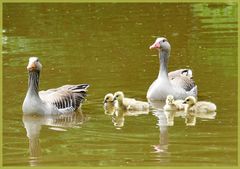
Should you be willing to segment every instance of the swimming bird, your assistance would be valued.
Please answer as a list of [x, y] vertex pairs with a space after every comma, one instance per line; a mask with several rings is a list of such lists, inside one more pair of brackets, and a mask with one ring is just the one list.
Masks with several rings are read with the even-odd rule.
[[167, 67], [168, 61], [170, 54], [171, 48], [170, 44], [166, 38], [162, 37], [158, 38], [157, 38], [154, 44], [150, 46], [150, 49], [156, 49], [159, 51], [160, 65], [159, 73], [157, 78], [151, 85], [148, 90], [147, 95], [147, 99], [151, 101], [152, 100], [165, 100], [168, 94], [169, 95], [170, 94], [174, 96], [174, 98], [179, 99], [183, 99], [187, 97], [188, 96], [197, 96], [197, 87], [194, 82], [192, 78], [192, 71], [188, 69], [182, 69], [172, 72], [171, 71], [168, 75], [168, 69]]
[[69, 85], [65, 85], [58, 88], [46, 90], [47, 91], [39, 91], [39, 81], [40, 73], [42, 69], [42, 66], [38, 58], [39, 57], [31, 57], [30, 56], [29, 61], [27, 68], [28, 72], [28, 89], [23, 103], [22, 108], [24, 114], [38, 114], [42, 115], [49, 114], [56, 114], [69, 113], [74, 111], [80, 108], [82, 104], [83, 101], [85, 100], [87, 89], [90, 86], [87, 84]]
[[104, 106], [105, 114], [107, 114], [112, 115], [116, 110], [116, 105], [117, 107], [116, 102], [116, 100], [114, 100], [114, 95], [111, 93], [109, 93], [105, 95], [104, 100]]
[[125, 98], [124, 95], [125, 94], [121, 91], [119, 91], [114, 94], [114, 100], [117, 100], [118, 102], [118, 108], [122, 110], [126, 110], [139, 111], [148, 110], [149, 108], [149, 103], [141, 101], [138, 101], [134, 99], [129, 98]]
[[165, 111], [169, 111], [180, 110], [184, 110], [184, 107], [183, 100], [174, 100], [174, 97], [172, 95], [168, 95], [166, 99], [166, 103], [163, 108]]
[[183, 104], [187, 104], [186, 108], [185, 106], [185, 111], [187, 112], [191, 111], [190, 112], [202, 113], [215, 112], [216, 110], [216, 105], [214, 103], [203, 101], [197, 101], [195, 97], [191, 96], [187, 97], [184, 101]]

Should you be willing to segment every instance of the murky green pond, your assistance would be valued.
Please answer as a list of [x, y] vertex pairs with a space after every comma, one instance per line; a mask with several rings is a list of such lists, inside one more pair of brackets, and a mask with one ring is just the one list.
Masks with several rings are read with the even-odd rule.
[[[221, 3], [202, 4], [196, 3], [182, 4], [178, 3], [130, 4], [108, 3], [36, 4], [5, 4], [3, 6], [3, 89], [3, 166], [10, 166], [232, 166], [237, 165], [237, 23], [237, 6], [234, 2], [229, 4]], [[154, 42], [157, 36], [165, 36], [170, 41], [172, 48], [169, 64], [169, 70], [190, 67], [193, 71], [193, 75], [199, 90], [199, 100], [208, 100], [217, 104], [217, 116], [210, 116], [187, 117], [175, 114], [173, 126], [167, 126], [166, 117], [162, 111], [152, 111], [142, 114], [112, 116], [104, 114], [102, 102], [106, 93], [121, 90], [125, 92], [126, 96], [146, 101], [146, 94], [149, 86], [157, 76], [159, 67], [159, 62], [156, 51], [151, 51], [147, 48]], [[67, 84], [90, 83], [88, 99], [82, 107], [82, 112], [71, 116], [59, 117], [24, 117], [21, 108], [27, 88], [27, 72], [26, 67], [29, 56], [38, 56], [43, 64], [43, 70], [40, 78], [40, 89], [52, 88]], [[187, 125], [189, 120], [195, 123], [191, 126]]]

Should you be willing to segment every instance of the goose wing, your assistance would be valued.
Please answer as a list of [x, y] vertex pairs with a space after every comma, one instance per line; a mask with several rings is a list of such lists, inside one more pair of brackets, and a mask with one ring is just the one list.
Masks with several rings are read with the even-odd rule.
[[52, 105], [53, 105], [59, 109], [59, 111], [60, 111], [64, 112], [69, 111], [67, 112], [76, 110], [85, 99], [86, 95], [87, 89], [89, 86], [88, 84], [81, 84], [77, 85], [65, 85], [55, 89], [51, 89], [44, 91], [40, 91], [39, 94], [40, 98], [45, 102], [49, 103]]
[[190, 69], [178, 69], [180, 70], [176, 70], [168, 73], [168, 76], [170, 80], [171, 80], [179, 76], [183, 76], [181, 75], [186, 76], [188, 77], [191, 78], [193, 77], [192, 74], [192, 70]]
[[195, 87], [195, 83], [194, 80], [186, 76], [178, 76], [176, 77], [170, 81], [174, 86], [177, 86], [182, 88], [187, 91], [189, 91]]

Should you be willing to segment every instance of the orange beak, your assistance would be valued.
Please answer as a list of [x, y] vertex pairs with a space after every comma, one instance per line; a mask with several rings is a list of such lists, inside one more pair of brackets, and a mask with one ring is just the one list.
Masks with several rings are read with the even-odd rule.
[[37, 67], [35, 63], [29, 63], [27, 67], [27, 70], [31, 71], [36, 70]]
[[149, 49], [160, 48], [160, 44], [155, 42], [154, 44], [149, 47]]

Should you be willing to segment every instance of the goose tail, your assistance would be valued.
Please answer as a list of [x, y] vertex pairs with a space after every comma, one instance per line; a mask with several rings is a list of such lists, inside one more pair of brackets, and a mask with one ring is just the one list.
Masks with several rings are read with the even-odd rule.
[[190, 78], [194, 77], [193, 76], [192, 74], [193, 74], [191, 69], [184, 69], [181, 73], [181, 74]]

